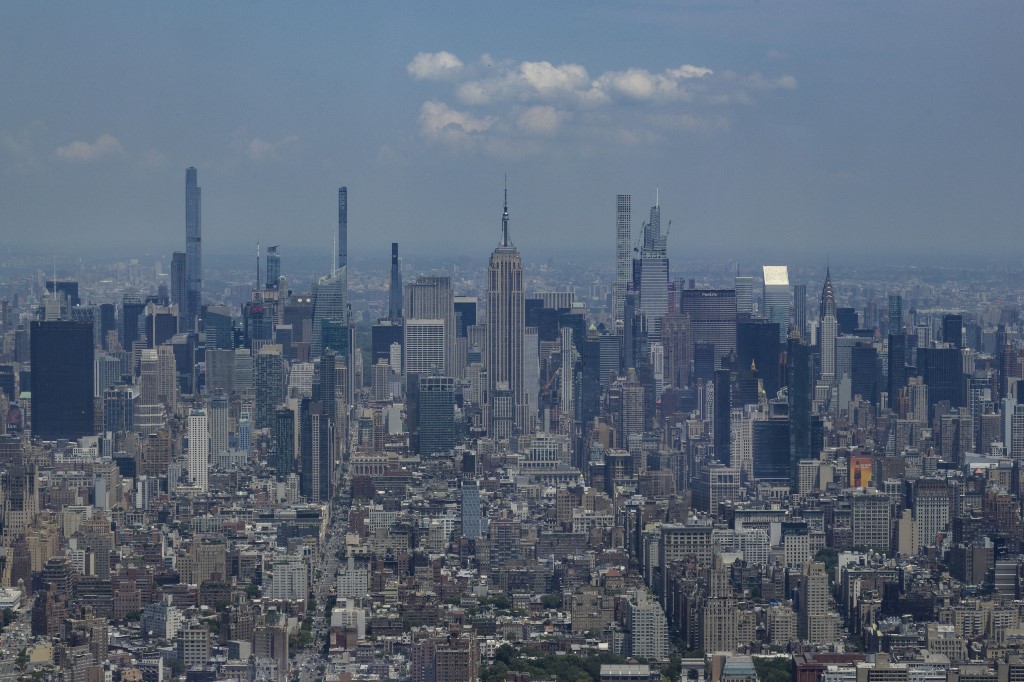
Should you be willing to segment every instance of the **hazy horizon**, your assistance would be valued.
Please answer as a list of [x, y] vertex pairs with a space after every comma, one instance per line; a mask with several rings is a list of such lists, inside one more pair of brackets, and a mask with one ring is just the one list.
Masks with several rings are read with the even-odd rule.
[[254, 253], [257, 239], [295, 252], [328, 251], [335, 228], [337, 186], [349, 187], [350, 254], [386, 256], [389, 242], [399, 241], [405, 253], [446, 254], [454, 243], [464, 255], [485, 257], [498, 240], [504, 176], [508, 175], [512, 238], [524, 253], [614, 253], [615, 194], [632, 193], [636, 232], [659, 191], [664, 225], [672, 219], [669, 258], [759, 255], [769, 262], [869, 256], [922, 261], [1021, 257], [1024, 214], [1024, 94], [1019, 86], [1024, 8], [1020, 3], [761, 3], [727, 2], [465, 5], [453, 3], [301, 4], [65, 5], [56, 14], [43, 4], [7, 3], [0, 8], [0, 76], [6, 99], [0, 130], [0, 236], [28, 251], [169, 253], [184, 248], [184, 179], [186, 166], [196, 166], [202, 191], [205, 254]]

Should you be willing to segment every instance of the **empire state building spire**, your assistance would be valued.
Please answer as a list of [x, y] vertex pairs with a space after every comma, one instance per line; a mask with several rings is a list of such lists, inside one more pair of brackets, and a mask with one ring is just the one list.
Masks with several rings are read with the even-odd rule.
[[507, 176], [506, 179], [504, 194], [504, 203], [502, 221], [502, 240], [500, 245], [504, 247], [512, 246], [509, 238], [508, 226], [509, 220], [508, 205]]

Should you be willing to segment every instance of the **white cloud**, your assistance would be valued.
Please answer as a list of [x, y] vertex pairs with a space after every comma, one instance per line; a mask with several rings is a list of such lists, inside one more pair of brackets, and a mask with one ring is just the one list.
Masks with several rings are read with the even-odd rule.
[[421, 130], [428, 138], [457, 144], [471, 142], [471, 138], [475, 135], [489, 130], [495, 123], [497, 119], [493, 117], [476, 117], [470, 114], [452, 109], [447, 104], [434, 100], [424, 102], [421, 108], [420, 118]]
[[65, 146], [56, 148], [56, 155], [63, 160], [75, 162], [88, 162], [111, 156], [124, 156], [124, 150], [117, 138], [109, 134], [103, 134], [93, 143], [81, 141], [75, 141]]
[[751, 105], [757, 92], [792, 90], [798, 86], [792, 75], [768, 76], [755, 72], [745, 75], [687, 63], [657, 71], [634, 66], [591, 75], [582, 64], [501, 60], [484, 53], [478, 60], [465, 63], [449, 52], [418, 53], [406, 69], [417, 80], [448, 80], [461, 107], [453, 109], [436, 97], [421, 105], [420, 126], [423, 137], [498, 155], [537, 153], [551, 148], [545, 139], [556, 135], [580, 142], [599, 136], [629, 144], [653, 144], [670, 134], [720, 132], [730, 127], [729, 108]]
[[248, 144], [246, 150], [250, 159], [258, 161], [276, 158], [285, 148], [299, 140], [298, 136], [290, 135], [284, 137], [277, 141], [266, 141], [259, 138], [252, 139]]
[[526, 133], [549, 136], [554, 134], [562, 123], [568, 116], [567, 112], [559, 111], [553, 107], [540, 105], [528, 108], [519, 115], [517, 122], [517, 127]]
[[713, 74], [711, 69], [704, 67], [700, 67], [688, 64], [685, 64], [676, 69], [670, 69], [665, 72], [667, 76], [677, 79], [681, 79], [704, 78]]
[[458, 57], [447, 51], [432, 53], [421, 52], [417, 54], [407, 66], [408, 73], [417, 80], [436, 80], [450, 77], [462, 70], [464, 65]]

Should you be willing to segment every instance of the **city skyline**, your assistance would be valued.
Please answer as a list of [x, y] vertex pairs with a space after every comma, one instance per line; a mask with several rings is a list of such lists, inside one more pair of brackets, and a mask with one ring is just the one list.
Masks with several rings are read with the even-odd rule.
[[[351, 253], [370, 252], [397, 240], [418, 253], [436, 252], [454, 238], [468, 254], [488, 250], [486, 198], [506, 171], [517, 203], [519, 246], [524, 254], [585, 244], [594, 230], [608, 226], [606, 204], [616, 192], [633, 193], [642, 205], [660, 184], [664, 217], [680, 231], [668, 255], [719, 253], [739, 243], [780, 260], [787, 254], [905, 252], [927, 243], [926, 256], [984, 253], [988, 243], [962, 237], [980, 228], [1015, 251], [1011, 237], [1020, 228], [1022, 168], [1013, 140], [1020, 138], [1024, 104], [1013, 74], [1024, 49], [1011, 35], [1024, 10], [1015, 4], [988, 4], [979, 12], [959, 4], [766, 7], [747, 3], [537, 8], [533, 38], [521, 45], [500, 34], [487, 41], [443, 26], [482, 19], [474, 10], [456, 20], [452, 6], [442, 5], [418, 22], [415, 6], [347, 10], [320, 6], [297, 13], [266, 7], [237, 17], [230, 4], [177, 15], [161, 8], [125, 13], [64, 8], [68, 25], [47, 23], [36, 7], [11, 5], [2, 9], [0, 63], [32, 66], [4, 71], [12, 104], [0, 129], [0, 195], [5, 228], [22, 234], [19, 246], [38, 249], [54, 243], [100, 251], [103, 243], [171, 252], [181, 210], [169, 187], [185, 165], [204, 168], [206, 252], [248, 252], [257, 239], [309, 250], [331, 243], [331, 190], [343, 182], [353, 191]], [[79, 103], [74, 115], [55, 113], [52, 91], [34, 88], [29, 76], [49, 82]], [[173, 103], [204, 124], [185, 129], [161, 112]], [[298, 34], [333, 30], [348, 40], [296, 42]], [[254, 51], [261, 44], [285, 44], [296, 50], [285, 56]], [[565, 28], [584, 24], [591, 39], [562, 40]], [[198, 76], [190, 81], [166, 71], [171, 59]], [[126, 86], [96, 76], [122, 69]], [[501, 10], [502, 19], [522, 28], [518, 12]], [[402, 41], [378, 40], [399, 25]], [[63, 202], [45, 201], [59, 182]], [[129, 20], [137, 38], [127, 39], [121, 30]], [[131, 110], [140, 95], [153, 104]]]

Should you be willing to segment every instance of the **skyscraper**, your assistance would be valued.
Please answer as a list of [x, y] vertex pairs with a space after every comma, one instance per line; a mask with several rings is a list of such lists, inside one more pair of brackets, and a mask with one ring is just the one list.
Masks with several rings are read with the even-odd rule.
[[890, 335], [894, 335], [901, 334], [903, 329], [902, 296], [898, 294], [890, 294], [888, 297], [888, 327]]
[[719, 369], [714, 372], [714, 404], [713, 413], [714, 449], [715, 459], [727, 466], [732, 466], [731, 447], [731, 372], [727, 369]]
[[624, 319], [624, 306], [625, 294], [631, 280], [632, 257], [631, 250], [631, 196], [627, 194], [621, 194], [617, 196], [616, 245], [616, 277], [614, 289], [614, 320], [619, 321]]
[[820, 317], [819, 349], [821, 360], [821, 377], [824, 382], [832, 384], [836, 379], [836, 340], [838, 333], [838, 322], [836, 314], [836, 305], [830, 273], [830, 269], [827, 268], [825, 281], [822, 292], [819, 311]]
[[461, 490], [461, 508], [462, 536], [471, 539], [479, 539], [482, 535], [482, 526], [480, 496], [480, 491], [476, 481], [465, 480]]
[[32, 434], [48, 441], [63, 438], [73, 440], [94, 433], [94, 384], [93, 335], [92, 322], [56, 321], [32, 321], [31, 326], [31, 380], [32, 384], [31, 425]]
[[443, 319], [408, 319], [405, 325], [404, 359], [402, 365], [404, 371], [407, 375], [439, 373], [445, 372], [446, 339]]
[[795, 492], [799, 490], [799, 465], [800, 461], [816, 457], [821, 443], [815, 444], [812, 428], [813, 368], [813, 359], [810, 348], [796, 339], [789, 339], [787, 348], [788, 394], [790, 421], [790, 476], [791, 490]]
[[229, 438], [228, 415], [229, 403], [227, 395], [223, 393], [217, 393], [210, 397], [208, 415], [208, 422], [211, 453], [214, 458], [228, 450]]
[[787, 339], [790, 319], [790, 288], [787, 266], [763, 266], [764, 287], [763, 292], [764, 309], [763, 316], [772, 322], [779, 324], [780, 343]]
[[[736, 349], [736, 309], [737, 302], [735, 290], [723, 289], [687, 289], [680, 292], [681, 313], [689, 317], [690, 323], [690, 347], [694, 348], [696, 344], [713, 343], [714, 368], [722, 368], [721, 360]], [[695, 353], [690, 353], [689, 358], [695, 358]]]
[[662, 318], [668, 313], [668, 288], [669, 266], [667, 255], [667, 235], [662, 234], [660, 226], [660, 202], [650, 208], [650, 220], [644, 227], [643, 246], [639, 262], [640, 300], [639, 305], [640, 311], [648, 322], [648, 340], [660, 340]]
[[741, 276], [737, 274], [734, 281], [735, 283], [736, 299], [737, 315], [745, 315], [749, 316], [753, 314], [753, 277], [749, 276]]
[[172, 255], [171, 268], [171, 303], [179, 306], [179, 315], [184, 314], [187, 297], [187, 265], [186, 254], [183, 252], [174, 252]]
[[[325, 347], [324, 340], [324, 333], [325, 323], [336, 323], [347, 324], [347, 267], [341, 267], [329, 275], [321, 277], [314, 287], [313, 296], [313, 318], [312, 339], [310, 351], [311, 357], [319, 357]], [[340, 352], [344, 349], [335, 349]]]
[[[527, 418], [528, 405], [524, 389], [524, 374], [525, 296], [523, 273], [520, 254], [509, 238], [509, 219], [506, 189], [502, 221], [502, 240], [492, 253], [489, 261], [487, 295], [487, 366], [488, 398], [491, 402], [491, 420], [487, 428], [492, 438], [513, 440], [514, 435], [532, 430]], [[511, 430], [503, 412], [496, 409], [499, 385], [511, 399]]]
[[338, 224], [337, 255], [335, 267], [340, 270], [347, 267], [348, 254], [347, 247], [348, 222], [347, 209], [347, 187], [339, 187], [338, 194]]
[[398, 253], [398, 243], [392, 243], [391, 266], [389, 297], [389, 319], [393, 322], [401, 318], [403, 310], [403, 289], [400, 259]]
[[[441, 346], [442, 350], [442, 363], [436, 368], [449, 377], [454, 375], [456, 345], [455, 343], [456, 329], [454, 303], [454, 296], [450, 276], [421, 276], [405, 286], [404, 304], [401, 316], [405, 318], [407, 344], [412, 327], [412, 320], [437, 320], [442, 323], [443, 335]], [[406, 372], [423, 371], [406, 368]], [[430, 372], [429, 366], [425, 371]]]
[[277, 289], [279, 286], [279, 282], [281, 274], [281, 260], [278, 251], [279, 247], [275, 245], [267, 248], [266, 259], [266, 272], [265, 287], [268, 289]]
[[960, 348], [964, 347], [963, 338], [963, 316], [959, 314], [950, 313], [943, 316], [942, 321], [943, 341], [955, 348]]
[[807, 328], [807, 287], [803, 284], [793, 285], [793, 324], [795, 324], [799, 332], [801, 339], [806, 341], [808, 333]]
[[209, 435], [207, 415], [205, 409], [194, 409], [189, 413], [188, 424], [188, 473], [193, 486], [203, 491], [208, 491], [209, 447]]
[[182, 329], [189, 331], [196, 330], [199, 310], [201, 305], [202, 289], [201, 234], [201, 189], [197, 183], [197, 168], [189, 167], [186, 171], [185, 206], [186, 240], [185, 285], [185, 303], [182, 318]]
[[455, 445], [454, 406], [454, 382], [451, 377], [435, 375], [410, 375], [408, 388], [409, 398], [407, 405], [409, 412], [410, 439], [414, 452], [421, 455], [426, 455], [449, 452]]

